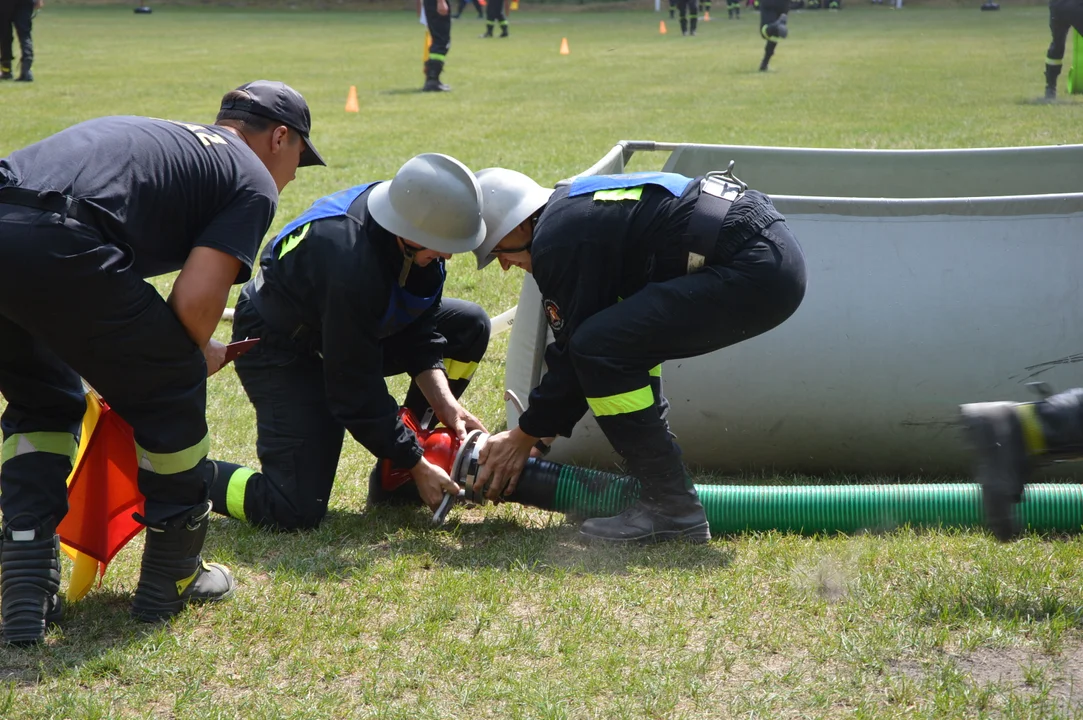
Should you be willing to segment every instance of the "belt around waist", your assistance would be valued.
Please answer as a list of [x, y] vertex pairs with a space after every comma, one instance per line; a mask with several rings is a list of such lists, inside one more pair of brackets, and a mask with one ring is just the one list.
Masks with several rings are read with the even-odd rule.
[[56, 191], [39, 191], [18, 187], [6, 186], [0, 188], [0, 204], [7, 204], [35, 209], [60, 215], [62, 220], [70, 217], [83, 224], [94, 226], [95, 220], [90, 208], [84, 203], [69, 196]]

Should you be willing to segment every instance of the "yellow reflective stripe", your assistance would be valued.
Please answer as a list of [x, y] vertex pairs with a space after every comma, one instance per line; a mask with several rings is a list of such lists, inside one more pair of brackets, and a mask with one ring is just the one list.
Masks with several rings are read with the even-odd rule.
[[1034, 403], [1017, 405], [1016, 412], [1022, 428], [1025, 446], [1030, 454], [1040, 454], [1045, 452], [1046, 444]]
[[466, 362], [445, 358], [444, 363], [448, 380], [470, 379], [476, 370], [479, 364], [478, 362]]
[[227, 483], [226, 498], [226, 506], [227, 512], [230, 516], [243, 521], [247, 521], [244, 506], [246, 487], [249, 480], [255, 473], [251, 468], [241, 467], [234, 471]]
[[307, 235], [310, 228], [310, 223], [304, 225], [289, 236], [283, 240], [279, 255], [279, 259], [283, 258], [286, 254], [296, 248]]
[[154, 453], [146, 450], [136, 443], [137, 456], [139, 460], [139, 467], [158, 474], [169, 475], [187, 471], [193, 469], [209, 454], [210, 446], [209, 433], [196, 445], [174, 453]]
[[661, 377], [662, 373], [662, 365], [660, 364], [649, 370], [649, 376], [654, 377]]
[[207, 570], [205, 563], [201, 562], [201, 566], [197, 568], [193, 574], [176, 582], [177, 592], [178, 596], [183, 596], [184, 592], [194, 579], [199, 575], [201, 570]]
[[593, 198], [594, 201], [605, 201], [640, 200], [644, 186], [637, 187], [595, 191]]
[[1047, 65], [1053, 65], [1058, 66], [1062, 65], [1063, 59], [1054, 59], [1047, 57], [1046, 62]]
[[654, 393], [649, 385], [639, 389], [610, 396], [595, 398], [586, 398], [589, 405], [596, 417], [631, 413], [651, 407], [654, 403]]
[[78, 444], [73, 434], [62, 432], [32, 432], [13, 434], [3, 442], [2, 450], [0, 450], [0, 464], [20, 455], [36, 452], [42, 452], [70, 457], [73, 464], [78, 450]]
[[429, 53], [429, 59], [438, 61], [443, 62], [446, 60], [446, 54]]

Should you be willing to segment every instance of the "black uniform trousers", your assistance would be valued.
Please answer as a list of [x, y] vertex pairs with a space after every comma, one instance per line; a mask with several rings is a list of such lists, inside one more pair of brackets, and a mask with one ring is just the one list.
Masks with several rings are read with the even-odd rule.
[[766, 67], [776, 48], [777, 43], [782, 39], [777, 35], [776, 24], [780, 17], [789, 11], [789, 0], [762, 0], [759, 7], [760, 11], [760, 30], [762, 37], [766, 39], [765, 54], [761, 66]]
[[488, 0], [486, 7], [486, 12], [487, 28], [490, 33], [495, 24], [499, 22], [501, 28], [507, 28], [508, 22], [504, 10], [505, 0]]
[[[322, 359], [314, 355], [261, 344], [235, 362], [238, 376], [257, 413], [257, 452], [263, 473], [216, 460], [218, 476], [211, 494], [215, 511], [256, 525], [283, 530], [316, 528], [325, 516], [346, 430], [333, 416], [327, 406]], [[467, 388], [472, 370], [465, 374], [460, 369], [481, 361], [488, 344], [490, 329], [489, 317], [481, 307], [467, 301], [445, 298], [436, 316], [437, 332], [447, 339], [445, 351], [451, 392], [458, 398]], [[391, 336], [384, 341], [384, 376], [403, 374], [410, 349]], [[430, 407], [416, 383], [412, 381], [404, 403], [421, 421]], [[260, 328], [235, 325], [234, 340], [243, 339]]]
[[648, 284], [639, 291], [587, 319], [569, 339], [569, 351], [580, 385], [602, 431], [633, 474], [640, 476], [648, 493], [650, 476], [667, 474], [680, 467], [680, 452], [668, 430], [660, 380], [662, 361], [704, 355], [762, 334], [782, 323], [796, 311], [804, 296], [806, 280], [803, 251], [783, 220], [774, 222], [749, 242], [725, 265], [709, 265], [691, 274]]
[[472, 3], [477, 11], [479, 18], [483, 17], [483, 12], [479, 0], [460, 0], [458, 9], [456, 13], [453, 17], [459, 17], [467, 5]]
[[29, 64], [33, 61], [32, 22], [34, 0], [0, 0], [0, 70], [11, 72], [13, 65], [13, 26], [20, 45], [21, 60], [29, 69]]
[[94, 229], [54, 213], [0, 203], [0, 392], [9, 403], [0, 421], [4, 439], [0, 479], [0, 507], [7, 522], [28, 526], [57, 524], [67, 512], [66, 478], [70, 472], [86, 404], [80, 375], [132, 426], [140, 460], [138, 485], [146, 498], [145, 517], [156, 524], [175, 518], [206, 499], [210, 468], [205, 461], [210, 442], [205, 421], [206, 366], [202, 353], [161, 295], [131, 269], [131, 257], [125, 250], [104, 241]]
[[698, 4], [697, 0], [677, 0], [679, 15], [680, 25], [682, 33], [687, 32], [690, 28], [693, 33], [697, 30], [698, 14]]
[[442, 63], [446, 61], [446, 56], [450, 48], [451, 36], [451, 16], [437, 14], [437, 0], [423, 0], [427, 25], [431, 40], [429, 48], [429, 56], [430, 60], [438, 61]]
[[[1061, 70], [1062, 63], [1066, 48], [1067, 35], [1072, 28], [1083, 35], [1083, 0], [1054, 0], [1049, 7], [1049, 22], [1052, 40], [1047, 52], [1046, 66], [1047, 84], [1054, 86]], [[1083, 72], [1083, 68], [1079, 68], [1076, 72]]]

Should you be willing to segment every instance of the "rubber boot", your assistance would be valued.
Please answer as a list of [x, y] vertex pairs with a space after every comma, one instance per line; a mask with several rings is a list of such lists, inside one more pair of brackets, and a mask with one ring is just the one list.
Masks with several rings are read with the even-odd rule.
[[589, 519], [582, 524], [579, 534], [586, 539], [616, 543], [633, 543], [648, 544], [676, 540], [683, 540], [694, 543], [705, 543], [711, 539], [709, 525], [696, 491], [677, 453], [659, 460], [629, 464], [630, 474], [640, 480], [640, 499], [627, 510], [614, 517]]
[[1020, 528], [1016, 506], [1021, 501], [1026, 483], [1035, 468], [1050, 461], [1083, 458], [1083, 389], [1074, 389], [1033, 403], [993, 402], [962, 405], [960, 411], [966, 439], [975, 453], [974, 474], [983, 489], [983, 501], [987, 526], [999, 540], [1006, 542], [1018, 534]]
[[34, 78], [31, 70], [32, 62], [21, 58], [20, 63], [20, 72], [19, 76], [15, 78], [15, 82], [32, 82]]
[[774, 28], [774, 35], [780, 38], [784, 39], [788, 37], [787, 14], [782, 14], [775, 23], [770, 26]]
[[765, 49], [765, 53], [758, 71], [766, 72], [768, 69], [769, 62], [774, 52], [777, 43], [770, 41], [767, 42]]
[[501, 27], [501, 32], [500, 37], [505, 38], [509, 36], [509, 30], [508, 26], [505, 22]]
[[680, 20], [680, 25], [682, 36], [688, 36], [688, 22], [686, 18], [682, 17]]
[[734, 15], [735, 19], [739, 20], [740, 18], [740, 7], [739, 5], [734, 8]]
[[14, 77], [10, 65], [0, 65], [0, 80], [12, 80]]
[[181, 516], [158, 526], [147, 526], [147, 530], [139, 580], [133, 599], [131, 614], [136, 619], [145, 622], [158, 622], [167, 620], [178, 614], [189, 602], [219, 601], [228, 598], [235, 590], [235, 583], [230, 570], [221, 564], [204, 562], [200, 554], [208, 528], [212, 502], [207, 501]]
[[42, 642], [48, 625], [60, 623], [63, 612], [62, 600], [58, 594], [60, 583], [59, 539], [53, 526], [38, 525], [30, 529], [17, 529], [19, 517], [15, 522], [6, 524], [0, 537], [0, 608], [3, 622], [2, 633], [4, 642], [9, 645], [28, 646]]
[[689, 34], [694, 37], [696, 34], [698, 19], [697, 17], [692, 17], [689, 22]]
[[486, 28], [483, 34], [478, 37], [482, 38], [492, 38], [493, 34], [494, 24], [491, 22], [487, 22]]
[[672, 8], [669, 9], [669, 16], [671, 20], [676, 18], [675, 17], [675, 10]]
[[443, 61], [431, 59], [425, 62], [426, 80], [422, 89], [425, 92], [446, 92], [452, 89], [448, 86], [440, 81], [440, 76], [444, 65]]

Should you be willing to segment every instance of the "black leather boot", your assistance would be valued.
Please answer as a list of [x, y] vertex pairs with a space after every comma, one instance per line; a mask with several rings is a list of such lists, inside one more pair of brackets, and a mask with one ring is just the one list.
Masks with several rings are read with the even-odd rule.
[[630, 474], [640, 481], [640, 499], [626, 511], [614, 517], [589, 519], [582, 524], [580, 532], [582, 536], [591, 540], [619, 543], [630, 542], [648, 544], [682, 539], [694, 543], [706, 543], [711, 537], [705, 512], [685, 469], [677, 455], [656, 462], [642, 463], [629, 463]]
[[207, 501], [181, 516], [164, 523], [147, 527], [139, 581], [133, 599], [131, 613], [134, 618], [146, 622], [157, 622], [167, 620], [179, 613], [189, 602], [217, 601], [227, 598], [234, 592], [235, 582], [229, 569], [217, 563], [205, 563], [200, 554], [208, 528], [211, 502]]
[[20, 72], [19, 76], [15, 78], [15, 82], [32, 82], [34, 78], [31, 71], [32, 61], [22, 59], [20, 62]]
[[60, 583], [59, 537], [55, 533], [55, 525], [34, 523], [33, 527], [26, 529], [18, 521], [23, 518], [16, 518], [10, 523], [5, 523], [0, 540], [0, 605], [3, 622], [2, 632], [4, 641], [9, 645], [28, 646], [43, 641], [47, 625], [60, 623], [63, 611], [62, 600], [58, 594]]
[[426, 80], [422, 89], [425, 92], [446, 92], [452, 89], [448, 86], [440, 81], [440, 76], [444, 65], [443, 61], [431, 59], [425, 62]]
[[1074, 389], [1067, 392], [1051, 395], [1036, 403], [992, 402], [962, 405], [960, 409], [966, 439], [975, 453], [974, 473], [983, 490], [983, 500], [987, 526], [1000, 541], [1008, 541], [1020, 531], [1016, 505], [1021, 501], [1026, 483], [1035, 467], [1050, 461], [1083, 458], [1083, 389]]

